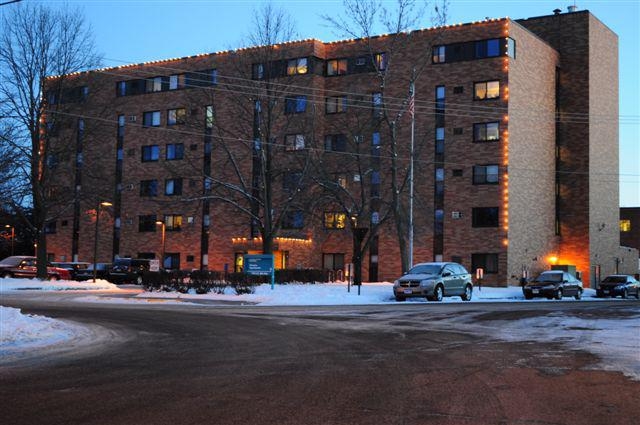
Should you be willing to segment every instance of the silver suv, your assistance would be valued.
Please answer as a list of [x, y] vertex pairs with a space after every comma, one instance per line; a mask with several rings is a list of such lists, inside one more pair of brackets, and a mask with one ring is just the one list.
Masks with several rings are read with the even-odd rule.
[[393, 288], [396, 301], [404, 301], [409, 297], [425, 297], [430, 301], [442, 301], [444, 296], [460, 296], [464, 302], [472, 299], [473, 287], [471, 276], [463, 266], [457, 263], [443, 262], [433, 262], [431, 263], [421, 263], [416, 265], [400, 278], [394, 282]]

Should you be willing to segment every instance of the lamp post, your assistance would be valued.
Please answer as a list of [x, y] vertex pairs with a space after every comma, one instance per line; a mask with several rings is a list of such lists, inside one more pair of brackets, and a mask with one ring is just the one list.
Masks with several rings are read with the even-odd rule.
[[112, 206], [113, 204], [105, 201], [103, 202], [98, 201], [96, 209], [96, 220], [95, 227], [94, 244], [93, 267], [93, 282], [95, 283], [97, 275], [97, 257], [98, 245], [99, 225], [99, 221], [101, 206]]
[[161, 258], [161, 267], [164, 268], [165, 247], [165, 237], [166, 225], [164, 221], [156, 221], [156, 225], [160, 225], [161, 227], [161, 243], [162, 247]]
[[11, 256], [15, 255], [14, 254], [14, 244], [15, 234], [15, 230], [14, 226], [9, 225], [5, 225], [5, 228], [11, 228]]

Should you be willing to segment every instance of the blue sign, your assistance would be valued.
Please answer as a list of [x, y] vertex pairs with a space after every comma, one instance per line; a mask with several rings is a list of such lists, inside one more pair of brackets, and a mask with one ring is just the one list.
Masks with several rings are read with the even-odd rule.
[[252, 255], [248, 254], [244, 256], [244, 272], [250, 275], [265, 275], [271, 277], [271, 288], [274, 289], [275, 272], [274, 261], [274, 256], [271, 254]]

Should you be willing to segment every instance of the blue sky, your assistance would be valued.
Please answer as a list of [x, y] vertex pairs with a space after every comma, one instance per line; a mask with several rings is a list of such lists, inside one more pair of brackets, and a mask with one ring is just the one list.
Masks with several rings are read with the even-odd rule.
[[[104, 55], [106, 66], [113, 66], [224, 50], [243, 46], [250, 26], [253, 9], [262, 2], [255, 0], [46, 0], [46, 4], [79, 6], [83, 11], [96, 36], [98, 50]], [[579, 10], [587, 9], [619, 36], [620, 76], [620, 206], [640, 206], [640, 87], [638, 74], [640, 69], [640, 0], [584, 0], [575, 2]], [[552, 9], [559, 8], [565, 12], [573, 0], [538, 1], [504, 0], [450, 0], [448, 24], [509, 16], [515, 19], [552, 14]], [[338, 13], [341, 9], [342, 0], [300, 0], [278, 1], [272, 2], [287, 9], [297, 25], [299, 38], [315, 38], [328, 41], [341, 38], [324, 24], [321, 15]], [[430, 27], [430, 22], [426, 19], [421, 27]], [[382, 0], [391, 6], [394, 0]]]

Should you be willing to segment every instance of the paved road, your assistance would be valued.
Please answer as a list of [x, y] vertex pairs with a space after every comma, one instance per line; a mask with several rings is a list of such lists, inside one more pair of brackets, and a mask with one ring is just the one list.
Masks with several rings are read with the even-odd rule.
[[585, 303], [565, 302], [506, 304], [444, 304], [263, 308], [259, 307], [149, 306], [82, 304], [46, 295], [31, 301], [21, 296], [3, 296], [2, 304], [20, 308], [27, 312], [91, 324], [98, 340], [89, 347], [73, 343], [70, 351], [49, 354], [11, 365], [0, 366], [0, 424], [448, 424], [457, 425], [506, 424], [637, 424], [640, 417], [640, 383], [616, 373], [588, 369], [599, 361], [593, 355], [554, 344], [499, 342], [483, 334], [464, 332], [469, 321], [516, 320], [562, 310], [582, 317], [622, 317], [638, 313], [638, 303]]

